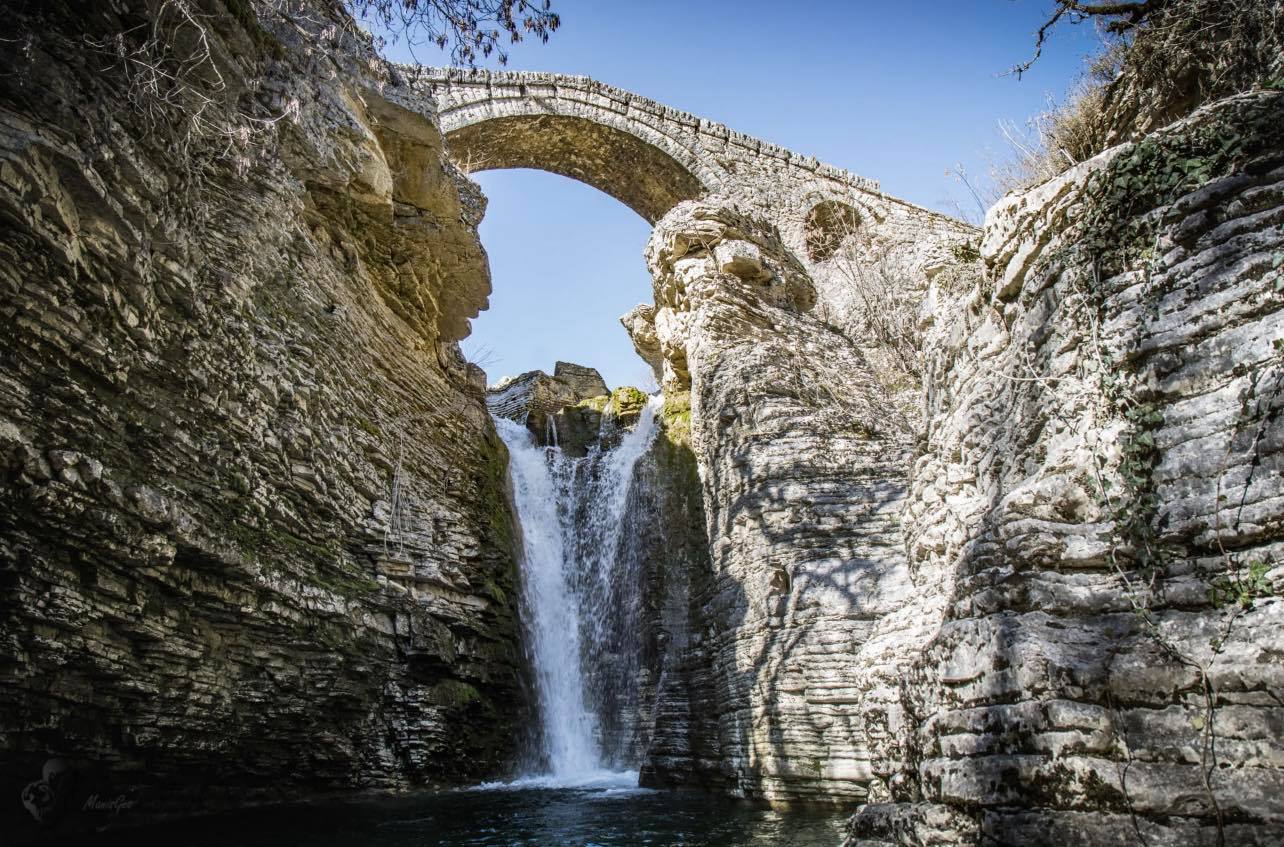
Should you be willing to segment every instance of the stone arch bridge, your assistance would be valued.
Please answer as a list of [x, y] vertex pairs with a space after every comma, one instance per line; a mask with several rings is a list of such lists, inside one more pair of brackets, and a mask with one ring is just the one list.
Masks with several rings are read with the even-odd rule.
[[[413, 99], [431, 99], [452, 157], [467, 172], [507, 168], [538, 168], [582, 181], [618, 199], [653, 225], [680, 201], [714, 198], [777, 226], [785, 245], [816, 272], [826, 256], [816, 250], [814, 231], [809, 250], [808, 231], [829, 222], [858, 223], [883, 242], [925, 245], [971, 237], [975, 230], [959, 221], [883, 194], [877, 181], [730, 129], [725, 126], [583, 76], [531, 72], [477, 71], [400, 66], [398, 70]], [[847, 209], [848, 217], [816, 214], [818, 209]]]

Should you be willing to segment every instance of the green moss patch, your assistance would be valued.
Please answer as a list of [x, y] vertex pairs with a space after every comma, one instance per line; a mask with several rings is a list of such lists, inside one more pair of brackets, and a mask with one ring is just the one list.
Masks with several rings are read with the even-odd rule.
[[646, 404], [648, 398], [646, 394], [635, 387], [627, 386], [618, 388], [611, 394], [610, 403], [617, 417], [637, 416]]
[[665, 395], [665, 401], [661, 414], [661, 423], [668, 438], [675, 443], [688, 446], [690, 442], [691, 424], [691, 407], [689, 390]]

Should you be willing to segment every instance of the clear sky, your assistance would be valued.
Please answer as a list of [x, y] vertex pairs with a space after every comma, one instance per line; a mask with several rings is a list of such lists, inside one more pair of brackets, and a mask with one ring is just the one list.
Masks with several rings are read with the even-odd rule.
[[[1046, 17], [1052, 0], [739, 0], [595, 0], [553, 0], [563, 24], [547, 45], [524, 43], [511, 48], [508, 68], [583, 74], [880, 181], [885, 192], [950, 214], [979, 212], [964, 187], [944, 172], [960, 162], [971, 176], [985, 174], [988, 160], [1003, 150], [999, 119], [1023, 123], [1069, 89], [1100, 42], [1089, 24], [1059, 28], [1038, 63], [1020, 81], [1002, 73], [1031, 54], [1034, 32]], [[617, 318], [638, 302], [651, 302], [650, 280], [641, 256], [650, 226], [624, 205], [586, 185], [538, 171], [508, 170], [474, 174], [490, 201], [480, 234], [490, 257], [494, 288], [489, 309], [473, 322], [473, 335], [462, 343], [466, 354], [482, 363], [491, 379], [536, 368], [550, 371], [558, 358], [598, 367], [609, 385], [638, 384], [649, 371], [634, 352]], [[429, 46], [414, 50], [423, 63], [442, 63], [444, 55]], [[408, 61], [404, 46], [388, 50], [393, 57]]]

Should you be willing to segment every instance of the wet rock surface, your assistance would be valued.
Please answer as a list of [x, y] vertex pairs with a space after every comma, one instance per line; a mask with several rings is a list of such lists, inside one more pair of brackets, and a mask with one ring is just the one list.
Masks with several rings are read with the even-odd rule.
[[602, 414], [608, 405], [610, 392], [596, 369], [569, 363], [557, 362], [552, 376], [539, 369], [501, 380], [487, 390], [487, 406], [492, 414], [524, 424], [538, 443], [547, 446], [561, 446], [569, 456], [582, 457], [591, 445], [597, 443]]

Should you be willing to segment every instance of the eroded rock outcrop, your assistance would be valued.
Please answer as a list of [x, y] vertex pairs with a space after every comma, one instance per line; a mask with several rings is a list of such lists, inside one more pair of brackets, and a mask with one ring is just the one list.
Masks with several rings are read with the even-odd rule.
[[1225, 100], [1137, 143], [1114, 148], [1048, 183], [999, 203], [986, 219], [984, 278], [970, 291], [940, 295], [928, 337], [927, 445], [915, 465], [904, 521], [911, 564], [923, 595], [912, 607], [941, 621], [904, 685], [906, 773], [895, 804], [866, 806], [852, 819], [851, 844], [1025, 843], [1272, 844], [1284, 838], [1281, 731], [1281, 533], [1284, 529], [1281, 468], [1284, 211], [1284, 106], [1279, 93], [1262, 92]]
[[672, 400], [665, 404], [657, 437], [635, 467], [625, 539], [639, 554], [642, 653], [634, 725], [632, 766], [641, 769], [641, 782], [652, 785], [694, 784], [717, 791], [726, 787], [718, 766], [721, 755], [711, 657], [703, 623], [703, 606], [711, 597], [713, 585], [705, 527], [702, 490], [694, 455], [690, 448], [690, 409]]
[[1265, 92], [1227, 100], [1137, 144], [1118, 148], [992, 210], [977, 267], [963, 241], [922, 251], [925, 444], [916, 452], [880, 404], [888, 402], [851, 327], [826, 325], [814, 303], [835, 302], [779, 243], [771, 227], [716, 201], [682, 204], [660, 221], [647, 251], [656, 282], [656, 306], [625, 317], [640, 352], [657, 359], [669, 400], [688, 401], [712, 562], [690, 655], [713, 719], [682, 723], [683, 736], [659, 740], [643, 774], [655, 784], [695, 782], [777, 802], [867, 800], [852, 822], [852, 844], [1115, 842], [1270, 843], [1280, 837], [1278, 699], [1280, 346], [1280, 94]]
[[647, 251], [656, 284], [654, 331], [663, 354], [663, 380], [670, 402], [690, 402], [690, 443], [698, 466], [712, 568], [693, 645], [705, 660], [707, 696], [684, 758], [669, 750], [647, 772], [656, 783], [693, 782], [716, 785], [738, 795], [777, 802], [851, 803], [882, 792], [900, 763], [885, 761], [879, 742], [899, 711], [897, 677], [908, 654], [890, 649], [915, 623], [890, 618], [911, 589], [898, 523], [910, 446], [887, 422], [867, 366], [858, 346], [809, 312], [816, 299], [811, 280], [770, 228], [724, 206], [686, 202], [659, 223]]
[[234, 125], [252, 100], [284, 116], [248, 150], [259, 159], [241, 171], [227, 139], [191, 137], [183, 149], [148, 119], [118, 62], [90, 47], [159, 13], [155, 3], [86, 9], [59, 3], [22, 6], [7, 22], [34, 38], [0, 43], [0, 309], [4, 315], [0, 386], [0, 572], [5, 583], [0, 628], [0, 789], [6, 838], [69, 811], [98, 826], [84, 794], [127, 798], [121, 820], [362, 788], [470, 780], [503, 773], [514, 755], [524, 701], [504, 452], [487, 416], [477, 371], [464, 363], [455, 344], [490, 289], [476, 228], [484, 201], [445, 158], [432, 111], [410, 111], [395, 102], [395, 81], [370, 76], [358, 53], [318, 70], [309, 32], [273, 32], [211, 0], [201, 14], [212, 63], [224, 84], [202, 117], [208, 126]]
[[638, 409], [624, 402], [608, 389], [598, 371], [590, 367], [560, 361], [555, 364], [553, 376], [538, 370], [503, 379], [487, 390], [487, 406], [492, 414], [524, 424], [538, 444], [561, 447], [568, 456], [581, 457], [601, 441], [603, 416], [614, 417], [624, 415], [635, 421]]

